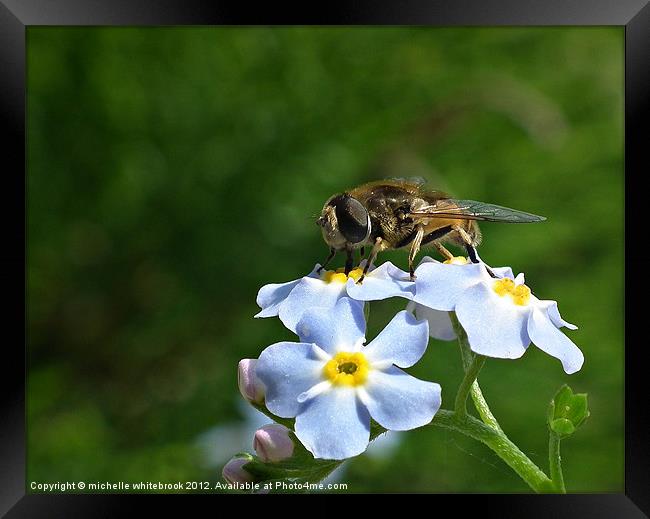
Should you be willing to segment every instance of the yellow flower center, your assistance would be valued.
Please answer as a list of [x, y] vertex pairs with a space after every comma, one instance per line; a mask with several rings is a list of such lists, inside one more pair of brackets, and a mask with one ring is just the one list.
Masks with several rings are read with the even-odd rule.
[[498, 295], [502, 297], [508, 295], [510, 296], [514, 304], [524, 306], [528, 304], [531, 294], [531, 290], [525, 285], [516, 285], [512, 279], [508, 278], [504, 278], [494, 282], [493, 289]]
[[369, 368], [369, 364], [364, 355], [358, 352], [357, 353], [339, 352], [325, 365], [323, 372], [326, 378], [334, 385], [357, 386], [365, 383], [368, 375]]
[[466, 257], [456, 256], [458, 257], [453, 257], [444, 261], [443, 263], [446, 264], [461, 265], [465, 265], [469, 263], [469, 262]]
[[362, 275], [364, 271], [360, 268], [356, 268], [350, 271], [350, 272], [346, 277], [344, 268], [340, 268], [335, 271], [327, 271], [322, 275], [321, 279], [327, 283], [338, 282], [345, 283], [348, 278], [354, 279], [356, 282]]

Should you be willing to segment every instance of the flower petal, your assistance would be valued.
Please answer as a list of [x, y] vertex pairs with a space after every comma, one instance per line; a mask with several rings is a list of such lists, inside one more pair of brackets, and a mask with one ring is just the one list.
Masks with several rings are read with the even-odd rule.
[[549, 317], [542, 309], [534, 308], [529, 317], [528, 322], [528, 332], [533, 343], [544, 352], [560, 360], [566, 373], [571, 374], [580, 370], [584, 361], [584, 356], [579, 348], [567, 337], [559, 330]]
[[429, 325], [429, 335], [434, 338], [447, 341], [455, 339], [456, 335], [448, 312], [436, 310], [432, 309], [420, 304], [415, 304], [415, 316], [419, 319], [426, 319]]
[[319, 279], [307, 277], [301, 279], [285, 300], [280, 304], [278, 314], [280, 319], [287, 328], [296, 333], [296, 327], [304, 312], [308, 309], [316, 307], [332, 308], [340, 298], [346, 295], [344, 283], [333, 281], [335, 282], [327, 283]]
[[557, 328], [566, 327], [573, 330], [579, 329], [577, 326], [564, 320], [561, 316], [559, 312], [558, 305], [556, 301], [548, 300], [538, 300], [538, 306], [545, 309], [549, 317], [553, 323]]
[[260, 289], [257, 296], [257, 304], [262, 310], [253, 317], [257, 318], [273, 317], [278, 315], [279, 307], [282, 302], [287, 298], [290, 293], [300, 281], [300, 279], [288, 282], [279, 284], [267, 284]]
[[417, 267], [418, 269], [420, 265], [427, 263], [434, 263], [441, 264], [441, 262], [429, 256], [424, 256], [419, 263], [416, 268], [417, 271]]
[[316, 458], [331, 459], [343, 459], [355, 456], [364, 452], [369, 442], [370, 426], [370, 418], [367, 410], [357, 398], [355, 389], [348, 387], [336, 387], [306, 402], [296, 418], [295, 427], [295, 434], [303, 444]]
[[463, 294], [456, 306], [456, 314], [467, 335], [472, 351], [490, 357], [515, 359], [522, 356], [531, 342], [527, 332], [527, 321], [531, 308], [515, 305], [508, 296], [500, 297], [490, 288], [481, 283], [467, 289]]
[[312, 344], [288, 342], [279, 342], [268, 347], [262, 352], [256, 365], [256, 374], [266, 387], [266, 394], [265, 403], [269, 411], [281, 417], [295, 417], [300, 407], [297, 397], [323, 380], [322, 375], [323, 368], [325, 363], [317, 354], [318, 352]]
[[365, 403], [373, 419], [387, 429], [399, 431], [412, 429], [429, 423], [441, 405], [441, 388], [439, 384], [420, 380], [391, 365], [388, 369], [382, 371], [374, 370], [370, 372], [368, 380], [364, 388], [367, 394]]
[[495, 275], [499, 278], [509, 278], [514, 280], [515, 277], [511, 267], [490, 267], [490, 268]]
[[[303, 278], [283, 283], [278, 283], [268, 284], [264, 286], [259, 290], [256, 300], [258, 305], [262, 310], [253, 317], [260, 318], [277, 316], [280, 304], [287, 298], [289, 294], [301, 280]], [[314, 268], [306, 277], [315, 278], [319, 276], [315, 273], [321, 265], [317, 264]]]
[[406, 310], [398, 312], [381, 333], [362, 350], [367, 359], [372, 363], [385, 362], [403, 367], [409, 367], [415, 364], [422, 356], [426, 349], [429, 335], [428, 324], [426, 320], [417, 320], [415, 316]]
[[420, 265], [416, 270], [416, 292], [414, 300], [419, 303], [436, 310], [447, 311], [453, 310], [462, 293], [468, 288], [478, 283], [488, 275], [482, 263], [464, 265], [444, 264], [433, 262], [427, 262]]
[[360, 301], [372, 301], [385, 299], [396, 296], [411, 299], [415, 296], [415, 282], [411, 281], [409, 273], [400, 269], [390, 262], [386, 262], [367, 274], [361, 284], [357, 284], [355, 280], [349, 279], [346, 286], [347, 292], [350, 297]]
[[322, 349], [328, 353], [333, 354], [339, 351], [352, 351], [352, 347], [364, 339], [366, 322], [363, 313], [363, 303], [347, 297], [341, 297], [332, 309], [316, 308], [306, 309], [296, 327], [296, 332], [299, 336], [301, 342], [315, 343]]

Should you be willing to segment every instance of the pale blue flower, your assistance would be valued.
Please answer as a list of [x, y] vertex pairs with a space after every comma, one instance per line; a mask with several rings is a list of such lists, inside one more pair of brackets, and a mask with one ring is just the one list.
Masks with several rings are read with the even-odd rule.
[[[387, 299], [391, 297], [402, 297], [410, 300], [414, 297], [415, 291], [415, 284], [410, 278], [410, 274], [388, 261], [376, 267], [370, 269], [361, 283], [357, 283], [354, 279], [349, 279], [346, 284], [346, 288], [348, 296], [359, 301], [373, 301]], [[365, 264], [365, 259], [359, 268], [362, 269]]]
[[428, 326], [426, 321], [419, 321], [407, 311], [399, 312], [375, 339], [364, 347], [365, 322], [361, 305], [344, 296], [331, 309], [315, 308], [305, 311], [297, 326], [300, 343], [280, 342], [267, 347], [260, 356], [256, 369], [257, 375], [266, 387], [266, 406], [272, 413], [285, 418], [295, 417], [295, 434], [315, 458], [344, 459], [361, 454], [368, 447], [371, 418], [388, 430], [409, 430], [429, 423], [439, 408], [441, 401], [441, 389], [438, 384], [419, 380], [396, 367], [409, 367], [416, 363], [424, 353], [428, 340]]
[[[347, 294], [355, 300], [367, 301], [378, 300], [396, 296], [410, 300], [407, 310], [414, 314], [418, 320], [427, 320], [429, 324], [429, 335], [434, 338], [442, 340], [454, 340], [456, 336], [448, 312], [437, 311], [421, 305], [416, 305], [413, 301], [416, 290], [416, 283], [410, 279], [410, 274], [400, 269], [388, 261], [371, 272], [361, 284], [357, 284], [349, 279], [347, 283]], [[421, 262], [434, 261], [431, 257], [425, 257]]]
[[488, 267], [484, 263], [454, 264], [444, 264], [434, 261], [428, 261], [420, 265], [416, 271], [416, 289], [415, 302], [433, 309], [443, 311], [455, 311], [459, 321], [467, 333], [471, 349], [475, 352], [490, 357], [514, 359], [522, 356], [531, 342], [548, 354], [560, 360], [566, 373], [571, 374], [581, 369], [585, 358], [579, 348], [558, 329], [564, 327], [575, 330], [576, 326], [563, 320], [560, 315], [555, 301], [537, 299], [524, 283], [523, 273], [515, 277], [509, 267], [490, 268], [494, 278], [488, 272]]
[[316, 307], [331, 308], [343, 297], [352, 297], [362, 309], [364, 301], [378, 300], [396, 296], [412, 299], [415, 292], [415, 285], [409, 278], [409, 274], [401, 270], [391, 263], [387, 262], [371, 270], [360, 284], [356, 283], [362, 272], [363, 264], [349, 273], [346, 277], [342, 270], [317, 272], [320, 266], [318, 263], [307, 276], [286, 283], [265, 285], [260, 290], [257, 297], [257, 303], [262, 310], [254, 317], [269, 317], [278, 316], [285, 326], [296, 333], [296, 327], [305, 311]]
[[[449, 341], [456, 339], [457, 337], [450, 318], [448, 311], [435, 309], [417, 302], [418, 298], [414, 295], [407, 308], [410, 312], [414, 314], [418, 320], [426, 320], [429, 325], [429, 335], [433, 338], [440, 340]], [[456, 257], [451, 260], [444, 261], [445, 264], [466, 264], [470, 262], [467, 259], [462, 257]], [[417, 268], [426, 263], [433, 263], [440, 264], [440, 262], [426, 255], [416, 269], [416, 277], [417, 275]], [[512, 276], [512, 270], [508, 267], [495, 268], [494, 270], [500, 274]], [[433, 289], [431, 286], [426, 286], [421, 283], [415, 283], [415, 292], [420, 285], [420, 290], [426, 292]]]

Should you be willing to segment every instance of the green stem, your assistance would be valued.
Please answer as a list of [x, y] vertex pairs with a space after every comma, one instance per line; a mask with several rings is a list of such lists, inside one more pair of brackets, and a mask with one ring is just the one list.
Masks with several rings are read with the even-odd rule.
[[470, 392], [474, 405], [482, 420], [486, 424], [497, 430], [502, 432], [501, 427], [492, 413], [485, 399], [479, 386], [478, 381], [474, 381]]
[[[482, 393], [478, 380], [475, 380], [471, 387], [470, 392], [474, 405], [484, 423], [499, 431], [502, 430], [498, 422], [492, 413]], [[460, 324], [454, 312], [449, 312], [453, 327], [458, 339], [464, 370], [467, 370], [472, 361], [473, 353], [470, 348], [466, 333]]]
[[[436, 414], [429, 425], [461, 433], [484, 444], [494, 452], [528, 484], [536, 492], [554, 492], [554, 484], [539, 467], [534, 464], [502, 431], [498, 431], [483, 423], [479, 420], [470, 416], [459, 418], [454, 411], [440, 409]], [[322, 480], [345, 460], [340, 460], [323, 467], [312, 475], [308, 480], [315, 482]], [[371, 436], [371, 440], [380, 434], [381, 429], [377, 428]]]
[[560, 436], [551, 431], [549, 438], [549, 461], [551, 478], [556, 490], [561, 493], [566, 493], [561, 463], [560, 444]]
[[495, 430], [475, 418], [468, 416], [461, 418], [451, 411], [445, 410], [439, 410], [430, 424], [434, 426], [456, 431], [483, 443], [493, 451], [529, 485], [537, 493], [553, 491], [554, 487], [553, 483], [544, 472], [531, 461], [503, 432]]
[[456, 396], [455, 405], [455, 411], [458, 419], [462, 419], [467, 415], [466, 402], [471, 389], [476, 380], [479, 373], [485, 362], [486, 358], [480, 355], [476, 355], [466, 369], [465, 375], [460, 385]]

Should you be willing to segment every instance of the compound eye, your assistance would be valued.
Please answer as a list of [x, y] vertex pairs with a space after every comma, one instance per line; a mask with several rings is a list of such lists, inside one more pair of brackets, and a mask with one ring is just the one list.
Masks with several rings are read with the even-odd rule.
[[334, 206], [339, 230], [349, 243], [358, 243], [366, 240], [370, 232], [369, 223], [369, 216], [365, 207], [356, 199], [348, 195], [339, 195], [331, 200], [330, 205]]

